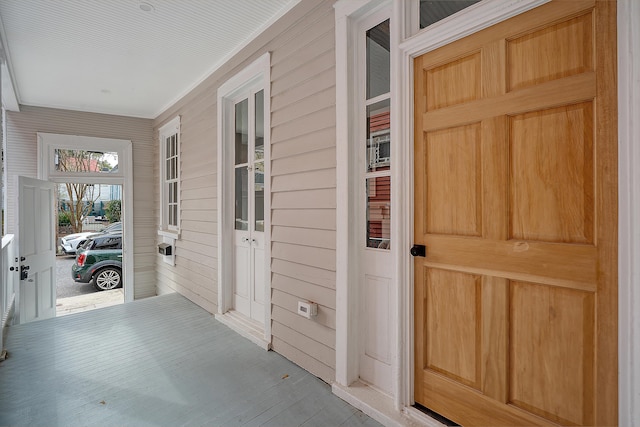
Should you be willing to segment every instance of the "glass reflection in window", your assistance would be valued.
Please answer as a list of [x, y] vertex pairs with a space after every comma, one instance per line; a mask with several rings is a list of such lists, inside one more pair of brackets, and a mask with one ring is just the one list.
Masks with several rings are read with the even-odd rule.
[[264, 89], [255, 94], [255, 156], [254, 160], [259, 160], [264, 159]]
[[390, 90], [390, 42], [389, 19], [366, 31], [366, 99], [370, 99], [389, 92]]
[[248, 161], [248, 145], [249, 137], [248, 133], [249, 129], [248, 104], [248, 98], [235, 105], [235, 164], [237, 165], [249, 162]]
[[367, 143], [366, 150], [367, 172], [386, 170], [390, 170], [390, 156], [391, 152], [390, 139], [390, 100], [389, 99], [373, 104], [367, 107]]
[[246, 167], [239, 167], [235, 169], [235, 230], [248, 230], [248, 172]]
[[420, 0], [420, 29], [425, 28], [478, 2], [482, 0]]
[[366, 179], [366, 220], [367, 225], [366, 236], [368, 248], [390, 249], [391, 225], [390, 219], [391, 213], [391, 176], [381, 176]]
[[264, 232], [264, 162], [255, 162], [254, 189], [255, 222], [255, 231]]

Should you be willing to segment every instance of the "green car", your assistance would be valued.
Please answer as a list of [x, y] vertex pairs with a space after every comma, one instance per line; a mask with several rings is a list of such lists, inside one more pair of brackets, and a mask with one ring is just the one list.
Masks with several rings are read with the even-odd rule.
[[76, 282], [85, 283], [93, 282], [94, 286], [99, 290], [109, 290], [122, 286], [122, 234], [104, 234], [102, 235], [97, 235], [86, 240], [77, 250], [77, 254], [74, 265], [72, 267], [72, 277]]

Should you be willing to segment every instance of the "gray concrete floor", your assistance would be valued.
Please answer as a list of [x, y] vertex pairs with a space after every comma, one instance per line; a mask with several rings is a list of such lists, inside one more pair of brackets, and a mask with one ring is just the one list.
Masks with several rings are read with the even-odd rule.
[[101, 309], [9, 327], [5, 347], [10, 355], [0, 366], [0, 426], [279, 426], [356, 426], [379, 427], [378, 423], [332, 394], [328, 385], [275, 352], [267, 352], [220, 323], [204, 310], [176, 293]]

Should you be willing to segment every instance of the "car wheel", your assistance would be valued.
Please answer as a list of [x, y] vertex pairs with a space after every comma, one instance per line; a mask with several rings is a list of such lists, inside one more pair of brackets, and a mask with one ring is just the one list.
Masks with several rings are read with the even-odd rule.
[[94, 286], [99, 290], [109, 290], [117, 288], [121, 283], [121, 270], [115, 267], [108, 267], [100, 270], [95, 274], [94, 279]]

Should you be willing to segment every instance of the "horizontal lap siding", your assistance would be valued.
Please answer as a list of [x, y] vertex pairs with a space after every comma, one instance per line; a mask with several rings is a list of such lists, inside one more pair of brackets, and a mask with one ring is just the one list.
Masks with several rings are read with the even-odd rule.
[[[335, 121], [335, 68], [334, 15], [327, 7], [323, 14], [304, 24], [308, 28], [301, 40], [291, 42], [286, 51], [273, 53], [272, 70], [272, 199], [272, 329], [274, 349], [324, 379], [333, 380], [335, 375], [335, 227], [336, 188]], [[311, 321], [297, 315], [297, 303], [300, 299], [318, 303], [318, 315]]]
[[[217, 126], [217, 87], [265, 52], [271, 52], [271, 147], [272, 319], [273, 349], [326, 381], [332, 381], [335, 376], [335, 237], [336, 220], [335, 66], [333, 1], [304, 0], [300, 4], [178, 103], [155, 120], [155, 132], [166, 122], [177, 115], [181, 115], [181, 238], [176, 243], [176, 266], [172, 267], [158, 259], [157, 266], [160, 293], [177, 291], [212, 312], [217, 310]], [[319, 303], [318, 316], [311, 320], [297, 316], [297, 303], [301, 299]]]
[[134, 268], [134, 299], [156, 295], [156, 248], [157, 208], [156, 145], [153, 140], [152, 120], [46, 108], [22, 106], [20, 112], [6, 112], [8, 150], [6, 154], [8, 181], [7, 190], [8, 226], [11, 233], [15, 217], [15, 184], [17, 175], [37, 177], [37, 132], [131, 140], [133, 149], [133, 168], [134, 217], [133, 222]]
[[217, 197], [216, 96], [214, 91], [207, 96], [203, 93], [198, 100], [177, 112], [181, 117], [181, 180], [180, 184], [181, 216], [181, 237], [176, 242], [176, 266], [171, 267], [159, 259], [159, 281], [160, 293], [177, 291], [213, 314], [217, 311], [217, 227]]

